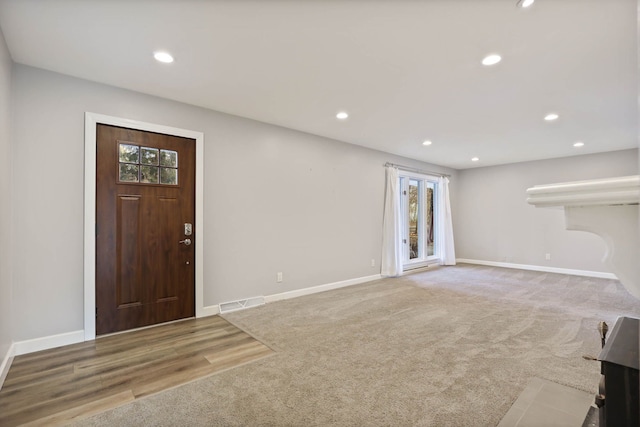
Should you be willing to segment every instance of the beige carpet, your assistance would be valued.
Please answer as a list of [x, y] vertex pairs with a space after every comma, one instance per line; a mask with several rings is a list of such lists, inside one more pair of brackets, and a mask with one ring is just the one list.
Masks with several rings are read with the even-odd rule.
[[224, 316], [277, 351], [276, 355], [135, 402], [82, 421], [77, 425], [232, 426], [496, 426], [533, 376], [594, 393], [599, 379], [599, 363], [582, 359], [583, 354], [597, 355], [600, 346], [596, 326], [603, 319], [612, 326], [618, 316], [640, 317], [640, 302], [629, 295], [617, 281], [467, 265], [439, 268], [394, 279], [387, 279], [276, 303]]

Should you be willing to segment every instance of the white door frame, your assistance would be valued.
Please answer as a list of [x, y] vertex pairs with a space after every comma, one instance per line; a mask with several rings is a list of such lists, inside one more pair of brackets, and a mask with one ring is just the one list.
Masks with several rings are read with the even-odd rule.
[[[433, 213], [434, 217], [434, 227], [436, 231], [434, 245], [434, 255], [421, 258], [413, 261], [409, 259], [408, 252], [409, 236], [407, 232], [408, 228], [407, 220], [408, 216], [403, 216], [402, 221], [404, 226], [402, 239], [406, 239], [407, 243], [403, 247], [403, 269], [406, 271], [411, 269], [424, 267], [436, 263], [442, 256], [440, 253], [441, 241], [442, 237], [439, 232], [441, 219], [439, 213], [440, 209], [439, 207], [442, 203], [439, 196], [440, 192], [438, 184], [439, 181], [437, 176], [414, 172], [409, 171], [399, 170], [400, 183], [404, 177], [421, 181], [428, 181], [435, 184], [436, 192], [434, 199], [434, 208]], [[407, 200], [403, 195], [401, 202], [401, 210], [403, 215], [408, 213]], [[419, 196], [423, 202], [426, 192], [423, 184], [420, 191], [421, 195]], [[422, 229], [419, 233], [424, 239], [424, 222], [421, 227]], [[408, 191], [408, 185], [401, 186], [401, 191]]]
[[96, 333], [95, 306], [96, 237], [95, 233], [96, 215], [96, 124], [103, 124], [188, 138], [195, 139], [196, 143], [195, 222], [195, 229], [198, 234], [195, 245], [195, 311], [196, 317], [204, 316], [203, 265], [203, 186], [204, 180], [203, 165], [204, 133], [200, 132], [98, 114], [86, 111], [85, 116], [84, 214], [84, 341], [95, 339]]

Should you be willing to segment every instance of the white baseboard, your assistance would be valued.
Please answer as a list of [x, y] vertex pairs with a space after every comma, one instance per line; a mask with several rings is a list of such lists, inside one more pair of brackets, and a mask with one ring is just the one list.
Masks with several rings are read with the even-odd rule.
[[13, 360], [14, 352], [14, 343], [8, 349], [7, 353], [2, 360], [2, 363], [0, 363], [0, 390], [2, 387], [5, 379], [9, 371], [11, 364]]
[[219, 305], [214, 305], [210, 306], [205, 306], [201, 308], [196, 315], [197, 318], [206, 317], [216, 315], [220, 313], [220, 310]]
[[[0, 387], [1, 387], [14, 356], [20, 355], [85, 341], [85, 330], [80, 330], [61, 334], [22, 341], [14, 342], [0, 365]], [[599, 272], [540, 266], [457, 258], [457, 263], [464, 263], [499, 267], [564, 274], [611, 279], [618, 279], [613, 273]], [[264, 302], [269, 303], [298, 297], [341, 288], [377, 280], [383, 277], [379, 274], [330, 283], [266, 296]], [[197, 314], [198, 318], [216, 315], [220, 313], [219, 305], [204, 306]]]
[[457, 258], [456, 263], [463, 263], [498, 267], [527, 270], [563, 274], [599, 278], [618, 280], [616, 275], [612, 273], [570, 269], [553, 267], [542, 266], [510, 263], [468, 259]]
[[[81, 330], [62, 334], [38, 338], [24, 341], [14, 342], [11, 348], [12, 353], [11, 357], [66, 345], [73, 344], [85, 341], [85, 331]], [[376, 280], [382, 277], [378, 274], [376, 275], [368, 276], [301, 289], [272, 295], [265, 297], [265, 302], [273, 302], [340, 288]], [[199, 318], [220, 314], [220, 309], [219, 305], [204, 306], [195, 316]], [[6, 365], [10, 364], [8, 355], [0, 366], [0, 369], [4, 369]]]
[[312, 294], [345, 287], [380, 279], [383, 277], [379, 274], [368, 276], [346, 280], [307, 288], [301, 289], [265, 296], [265, 302], [267, 303], [289, 299]]
[[13, 347], [15, 356], [53, 348], [77, 343], [84, 342], [85, 340], [84, 330], [80, 330], [71, 332], [22, 341], [14, 342]]

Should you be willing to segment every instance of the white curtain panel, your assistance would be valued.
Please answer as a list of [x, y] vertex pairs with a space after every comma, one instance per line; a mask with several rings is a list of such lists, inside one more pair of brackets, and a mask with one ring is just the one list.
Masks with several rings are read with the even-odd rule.
[[396, 277], [401, 275], [403, 271], [401, 234], [401, 212], [400, 199], [399, 178], [398, 169], [387, 165], [386, 170], [385, 201], [383, 219], [383, 238], [382, 242], [381, 275], [384, 277]]
[[440, 217], [439, 225], [441, 240], [440, 265], [455, 265], [456, 263], [454, 240], [449, 191], [449, 179], [446, 177], [439, 177], [439, 190], [440, 195], [439, 199]]

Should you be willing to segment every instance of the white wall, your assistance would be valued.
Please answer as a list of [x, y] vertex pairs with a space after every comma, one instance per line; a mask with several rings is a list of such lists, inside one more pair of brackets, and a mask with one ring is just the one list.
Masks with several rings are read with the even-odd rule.
[[[455, 171], [275, 126], [73, 78], [17, 64], [14, 68], [14, 126], [13, 130], [14, 198], [16, 240], [14, 247], [14, 306], [21, 308], [14, 313], [14, 340], [19, 341], [83, 329], [83, 128], [85, 111], [205, 132], [204, 220], [206, 229], [204, 244], [205, 306], [252, 296], [274, 294], [379, 273], [384, 182], [384, 162], [389, 161], [452, 174], [452, 195], [455, 201]], [[278, 285], [275, 281], [278, 270], [284, 272], [284, 282]], [[369, 266], [373, 257], [376, 267]]]
[[[450, 174], [457, 257], [594, 271], [607, 271], [601, 262], [605, 246], [598, 236], [565, 230], [562, 210], [537, 209], [525, 203], [525, 188], [540, 184], [638, 173], [638, 154], [635, 150], [466, 170], [458, 172], [324, 138], [16, 64], [12, 70], [9, 58], [2, 62], [0, 86], [0, 121], [9, 121], [8, 94], [13, 94], [12, 145], [5, 125], [1, 127], [0, 140], [3, 200], [12, 200], [14, 219], [6, 202], [0, 211], [1, 250], [0, 298], [0, 351], [11, 343], [83, 329], [83, 131], [85, 111], [205, 132], [205, 267], [205, 306], [257, 295], [269, 295], [379, 273], [385, 160]], [[12, 337], [9, 333], [9, 301], [20, 310], [13, 310]], [[276, 271], [284, 272], [284, 283], [275, 283]], [[16, 229], [13, 246], [4, 235]], [[12, 162], [13, 188], [7, 188]], [[13, 69], [11, 92], [7, 77]], [[13, 292], [7, 284], [13, 274]], [[551, 253], [551, 261], [544, 260], [544, 253]], [[372, 257], [378, 266], [369, 267]]]
[[[457, 208], [454, 212], [457, 257], [469, 259], [601, 272], [611, 272], [602, 262], [605, 252], [605, 244], [601, 238], [590, 233], [565, 230], [563, 209], [536, 208], [526, 203], [526, 189], [535, 185], [638, 174], [638, 154], [636, 149], [599, 154], [585, 155], [571, 157], [465, 170], [458, 173]], [[551, 256], [551, 261], [544, 258], [548, 252]]]
[[12, 252], [11, 247], [11, 150], [10, 128], [11, 114], [11, 79], [12, 61], [5, 43], [4, 38], [0, 30], [0, 366], [12, 343], [11, 326], [12, 305], [11, 284], [11, 273], [12, 267], [11, 256]]

